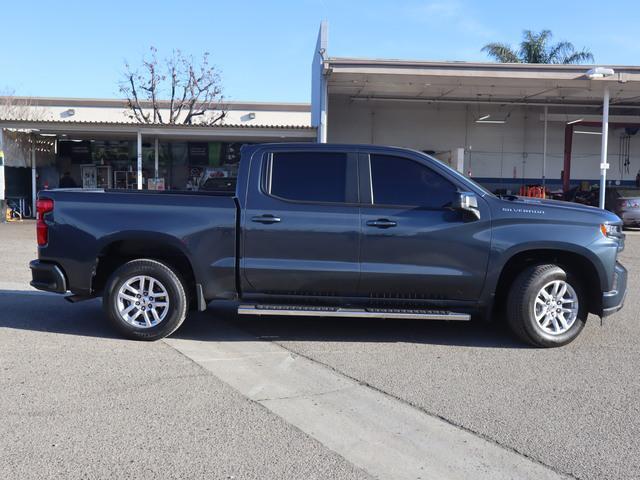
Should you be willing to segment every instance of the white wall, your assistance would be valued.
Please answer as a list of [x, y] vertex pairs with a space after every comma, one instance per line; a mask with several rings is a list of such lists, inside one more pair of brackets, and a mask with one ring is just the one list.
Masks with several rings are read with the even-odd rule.
[[[501, 178], [515, 183], [523, 178], [542, 179], [543, 135], [542, 107], [513, 107], [503, 108], [471, 105], [350, 101], [348, 97], [331, 96], [328, 111], [328, 141], [343, 143], [366, 143], [401, 146], [421, 150], [448, 151], [461, 147], [465, 147], [465, 171], [478, 178]], [[574, 134], [571, 173], [572, 180], [599, 180], [600, 135]], [[564, 158], [564, 122], [548, 122], [546, 179], [559, 182]], [[634, 180], [640, 168], [640, 132], [631, 139], [631, 162], [628, 175], [618, 169], [619, 129], [610, 129], [609, 144], [610, 180]], [[506, 124], [477, 124], [474, 119], [486, 114], [492, 114], [494, 119], [509, 116]], [[577, 130], [599, 130], [578, 127]]]

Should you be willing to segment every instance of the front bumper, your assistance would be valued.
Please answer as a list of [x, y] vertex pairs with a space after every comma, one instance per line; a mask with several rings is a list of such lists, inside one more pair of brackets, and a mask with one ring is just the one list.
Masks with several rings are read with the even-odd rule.
[[66, 293], [67, 289], [67, 284], [65, 276], [61, 268], [57, 265], [55, 263], [43, 262], [39, 260], [32, 260], [29, 265], [32, 273], [32, 280], [29, 284], [37, 289], [57, 293]]
[[627, 270], [622, 264], [616, 263], [614, 274], [614, 289], [603, 293], [602, 302], [602, 317], [608, 316], [620, 310], [623, 306], [627, 291]]
[[632, 210], [628, 210], [622, 211], [619, 215], [623, 222], [623, 225], [626, 226], [636, 227], [640, 226], [640, 209], [634, 209]]

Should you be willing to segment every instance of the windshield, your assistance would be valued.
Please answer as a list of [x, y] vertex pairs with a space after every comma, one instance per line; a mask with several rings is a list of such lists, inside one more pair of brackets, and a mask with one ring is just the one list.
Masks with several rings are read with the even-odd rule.
[[422, 153], [431, 159], [436, 161], [450, 172], [454, 176], [467, 182], [471, 182], [478, 190], [482, 191], [483, 195], [487, 195], [495, 198], [495, 195], [470, 177], [454, 169], [447, 164], [441, 161], [436, 158], [429, 155]]

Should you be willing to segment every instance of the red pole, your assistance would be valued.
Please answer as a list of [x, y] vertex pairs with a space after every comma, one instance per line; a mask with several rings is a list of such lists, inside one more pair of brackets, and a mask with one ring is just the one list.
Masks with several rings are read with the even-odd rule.
[[563, 180], [563, 190], [565, 193], [569, 191], [570, 187], [570, 176], [571, 164], [572, 150], [573, 128], [573, 124], [569, 124], [565, 126], [564, 154]]

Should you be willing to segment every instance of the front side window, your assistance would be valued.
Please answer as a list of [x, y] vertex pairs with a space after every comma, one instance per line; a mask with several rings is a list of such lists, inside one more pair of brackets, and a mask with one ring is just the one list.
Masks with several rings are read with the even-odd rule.
[[344, 203], [347, 197], [347, 155], [343, 153], [321, 152], [280, 152], [273, 154], [270, 169], [267, 188], [270, 194], [287, 200], [321, 202]]
[[429, 168], [417, 162], [406, 158], [387, 155], [370, 155], [373, 203], [379, 205], [399, 205], [414, 206], [435, 209], [443, 208], [454, 199], [456, 192], [456, 186], [441, 175]]

